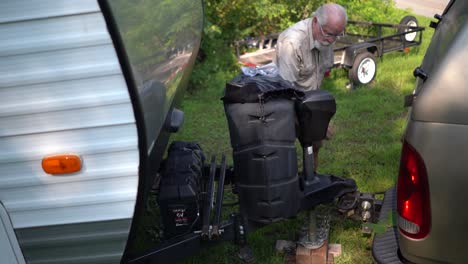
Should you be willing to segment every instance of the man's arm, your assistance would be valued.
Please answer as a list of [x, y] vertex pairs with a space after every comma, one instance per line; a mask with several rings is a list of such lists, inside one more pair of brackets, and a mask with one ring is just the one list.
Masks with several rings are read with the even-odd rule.
[[276, 63], [278, 67], [280, 76], [284, 79], [295, 83], [299, 78], [299, 73], [301, 61], [301, 57], [298, 53], [298, 49], [289, 41], [283, 41], [278, 43], [277, 50], [276, 49], [277, 55]]

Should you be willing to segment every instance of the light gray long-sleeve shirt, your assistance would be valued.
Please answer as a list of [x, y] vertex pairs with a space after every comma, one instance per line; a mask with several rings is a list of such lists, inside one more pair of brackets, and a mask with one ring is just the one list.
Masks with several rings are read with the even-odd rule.
[[276, 54], [274, 62], [278, 67], [280, 76], [284, 79], [292, 82], [306, 90], [315, 90], [320, 89], [321, 83], [324, 77], [325, 72], [333, 67], [333, 50], [332, 45], [318, 49], [314, 47], [314, 41], [312, 33], [312, 17], [298, 22], [281, 33], [277, 41]]

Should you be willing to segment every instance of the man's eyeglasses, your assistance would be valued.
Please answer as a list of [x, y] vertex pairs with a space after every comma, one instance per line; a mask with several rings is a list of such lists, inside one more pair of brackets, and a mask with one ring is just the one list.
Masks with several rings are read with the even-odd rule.
[[329, 38], [336, 38], [334, 39], [338, 38], [343, 37], [345, 33], [343, 32], [340, 33], [336, 35], [332, 34], [329, 34], [324, 32], [322, 27], [320, 23], [317, 20], [317, 24], [318, 24], [320, 29], [323, 36]]

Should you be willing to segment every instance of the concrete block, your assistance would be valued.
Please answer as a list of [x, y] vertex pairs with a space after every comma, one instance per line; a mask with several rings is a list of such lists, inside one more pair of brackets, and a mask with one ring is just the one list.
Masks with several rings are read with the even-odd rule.
[[296, 247], [296, 243], [291, 241], [283, 240], [277, 240], [276, 243], [276, 250], [279, 252], [284, 253], [285, 251], [289, 251], [295, 249]]
[[341, 255], [342, 253], [342, 249], [341, 244], [329, 244], [328, 253], [333, 255], [333, 257], [337, 257]]

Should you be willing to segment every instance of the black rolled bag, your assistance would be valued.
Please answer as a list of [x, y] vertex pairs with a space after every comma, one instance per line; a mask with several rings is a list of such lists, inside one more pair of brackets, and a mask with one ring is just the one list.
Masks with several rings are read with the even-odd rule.
[[249, 77], [241, 75], [226, 84], [223, 101], [229, 129], [234, 162], [235, 180], [240, 202], [240, 213], [250, 221], [259, 224], [268, 224], [295, 216], [299, 210], [300, 191], [295, 143], [296, 136], [295, 125], [296, 120], [294, 101], [301, 98], [305, 93], [295, 88], [288, 82], [278, 77], [269, 77], [261, 76]]
[[314, 141], [321, 140], [325, 138], [329, 122], [336, 111], [336, 105], [333, 96], [325, 91], [305, 91], [280, 77], [258, 76], [249, 77], [241, 74], [226, 84], [225, 92], [223, 98], [224, 106], [229, 129], [234, 162], [235, 182], [238, 191], [241, 214], [251, 223], [263, 225], [275, 222], [296, 216], [301, 208], [301, 201], [304, 197], [303, 179], [299, 177], [295, 141], [297, 136], [303, 147], [307, 147]]

